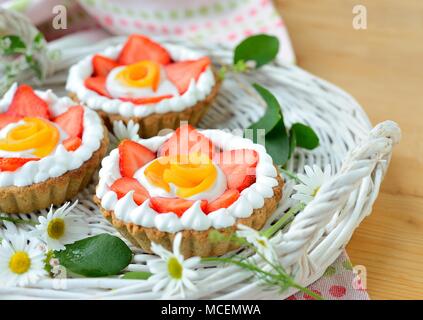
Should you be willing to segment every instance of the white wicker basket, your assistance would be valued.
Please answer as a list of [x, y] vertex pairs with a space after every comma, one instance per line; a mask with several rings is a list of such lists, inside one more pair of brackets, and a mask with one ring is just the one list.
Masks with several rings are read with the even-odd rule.
[[[319, 135], [321, 145], [311, 152], [298, 149], [288, 164], [288, 169], [297, 172], [302, 172], [305, 164], [323, 167], [329, 163], [336, 172], [335, 177], [322, 186], [316, 198], [300, 213], [283, 233], [271, 240], [276, 248], [281, 262], [288, 272], [301, 284], [307, 285], [317, 280], [339, 255], [348, 242], [356, 226], [370, 213], [389, 163], [393, 145], [399, 142], [400, 130], [394, 122], [389, 121], [379, 124], [372, 130], [368, 118], [355, 100], [340, 89], [314, 76], [295, 66], [275, 63], [250, 74], [226, 79], [215, 103], [201, 123], [201, 127], [214, 128], [244, 128], [259, 118], [265, 111], [248, 83], [257, 82], [270, 89], [279, 98], [287, 124], [300, 121], [311, 125]], [[114, 278], [76, 278], [63, 280], [45, 279], [30, 288], [0, 288], [0, 298], [119, 299], [156, 299], [162, 297], [161, 292], [153, 293], [151, 282], [141, 280], [126, 280]], [[281, 299], [293, 294], [294, 289], [281, 293], [276, 290], [265, 289], [251, 274], [236, 267], [220, 265], [214, 268], [199, 268], [198, 292], [187, 297], [191, 299]], [[93, 235], [106, 232], [118, 235], [115, 229], [104, 219], [91, 199], [94, 189], [93, 185], [78, 196], [80, 202], [75, 210], [86, 217]], [[59, 65], [65, 69], [83, 55], [97, 51], [106, 46], [121, 40], [120, 38], [111, 38], [89, 47], [82, 37], [52, 44], [56, 48], [73, 47], [65, 52]], [[146, 261], [157, 258], [153, 255], [145, 254], [139, 249], [132, 247], [135, 256], [126, 271], [148, 271]], [[293, 184], [287, 183], [281, 203], [268, 225], [282, 215], [292, 204], [289, 198]], [[201, 48], [216, 61], [231, 62], [232, 52], [223, 48]], [[64, 73], [59, 73], [47, 80], [45, 85], [63, 89]], [[38, 214], [18, 215], [24, 219], [36, 219]], [[27, 232], [31, 227], [19, 226], [21, 232]]]

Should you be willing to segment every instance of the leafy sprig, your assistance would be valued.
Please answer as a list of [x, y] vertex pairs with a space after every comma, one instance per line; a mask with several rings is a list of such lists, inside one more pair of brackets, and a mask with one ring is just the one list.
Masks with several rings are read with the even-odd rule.
[[259, 130], [263, 128], [265, 132], [264, 141], [267, 152], [269, 153], [277, 165], [284, 165], [291, 157], [296, 147], [299, 147], [311, 150], [315, 148], [319, 145], [319, 138], [312, 128], [302, 123], [294, 123], [288, 131], [285, 125], [281, 107], [275, 96], [268, 90], [258, 84], [254, 84], [253, 86], [263, 99], [268, 107], [263, 117], [248, 128], [253, 130], [253, 141], [257, 142], [257, 138], [259, 135]]
[[0, 78], [0, 94], [3, 94], [13, 82], [17, 81], [25, 75], [27, 75], [27, 71], [31, 71], [34, 76], [42, 81], [43, 75], [40, 58], [46, 50], [46, 43], [42, 33], [37, 33], [32, 40], [27, 43], [19, 35], [11, 34], [0, 36], [0, 56], [2, 56], [4, 61], [2, 70], [0, 70], [2, 74], [2, 78]]
[[[257, 254], [266, 265], [270, 267], [270, 270], [259, 266], [258, 263], [249, 257], [236, 254], [228, 257], [214, 257], [202, 258], [202, 263], [209, 263], [211, 262], [225, 264], [232, 264], [250, 272], [259, 280], [262, 285], [270, 288], [277, 287], [281, 293], [290, 288], [295, 288], [305, 293], [318, 300], [322, 300], [322, 297], [311, 290], [298, 284], [294, 280], [285, 270], [279, 262], [271, 261], [262, 254], [252, 245], [242, 238], [232, 235], [231, 237], [225, 240], [239, 244], [241, 243]], [[277, 229], [273, 229], [267, 233], [267, 237], [271, 236], [275, 230], [279, 230], [288, 224], [293, 213], [291, 214], [285, 214], [279, 221], [283, 223], [278, 225]], [[216, 239], [222, 240], [223, 235], [216, 231], [217, 232], [212, 233], [210, 240]], [[215, 234], [219, 233], [219, 237]]]
[[[319, 145], [319, 138], [312, 128], [302, 123], [294, 123], [289, 130], [286, 127], [281, 107], [277, 99], [270, 91], [259, 84], [256, 83], [252, 85], [267, 105], [266, 111], [263, 117], [249, 127], [246, 133], [246, 137], [251, 139], [256, 143], [263, 143], [267, 151], [272, 157], [276, 165], [284, 165], [292, 156], [296, 147], [312, 150]], [[228, 72], [239, 73], [249, 72], [273, 61], [277, 56], [279, 49], [279, 42], [277, 38], [273, 36], [264, 34], [258, 34], [247, 38], [237, 45], [234, 51], [233, 64], [229, 65], [223, 64], [219, 72], [219, 77], [224, 78]]]

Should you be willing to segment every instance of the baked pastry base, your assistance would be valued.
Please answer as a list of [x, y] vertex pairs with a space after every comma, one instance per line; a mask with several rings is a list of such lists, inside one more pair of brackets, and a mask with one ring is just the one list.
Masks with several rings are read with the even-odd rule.
[[[278, 186], [274, 187], [274, 195], [270, 198], [266, 198], [262, 208], [255, 209], [250, 217], [246, 218], [238, 218], [233, 226], [220, 229], [210, 228], [204, 231], [184, 230], [182, 232], [181, 252], [185, 258], [196, 256], [202, 257], [219, 256], [231, 251], [241, 246], [230, 240], [231, 236], [235, 233], [237, 224], [243, 224], [257, 230], [260, 230], [275, 210], [282, 196], [282, 190], [284, 183], [281, 177], [278, 176]], [[167, 232], [160, 231], [155, 228], [148, 228], [125, 222], [116, 218], [113, 211], [106, 210], [101, 206], [101, 202], [99, 198], [94, 195], [94, 201], [99, 207], [104, 217], [127, 239], [136, 246], [141, 248], [145, 251], [151, 253], [150, 244], [154, 242], [171, 251], [173, 240], [176, 234]], [[215, 242], [210, 240], [208, 235], [215, 230], [220, 232], [226, 240]]]
[[92, 156], [78, 168], [67, 172], [59, 177], [51, 178], [39, 183], [35, 183], [31, 185], [22, 187], [11, 186], [0, 188], [0, 212], [13, 214], [20, 213], [28, 213], [50, 207], [52, 205], [60, 205], [76, 196], [78, 192], [85, 188], [91, 180], [93, 175], [98, 168], [102, 159], [106, 153], [108, 145], [108, 136], [106, 128], [104, 128], [104, 136], [101, 142], [100, 148], [94, 152]]
[[[163, 129], [177, 129], [180, 125], [180, 121], [186, 121], [193, 126], [197, 125], [208, 110], [212, 102], [216, 96], [221, 85], [221, 80], [215, 75], [216, 82], [210, 94], [203, 100], [198, 102], [193, 106], [183, 110], [184, 111], [179, 112], [155, 113], [145, 117], [125, 117], [119, 114], [108, 113], [102, 110], [96, 110], [103, 120], [108, 129], [112, 132], [113, 128], [113, 122], [121, 120], [126, 124], [131, 120], [140, 125], [139, 135], [143, 138], [149, 138], [155, 136]], [[69, 94], [73, 100], [79, 102], [76, 94], [74, 93]], [[138, 106], [140, 107], [144, 107], [148, 108], [148, 106]]]

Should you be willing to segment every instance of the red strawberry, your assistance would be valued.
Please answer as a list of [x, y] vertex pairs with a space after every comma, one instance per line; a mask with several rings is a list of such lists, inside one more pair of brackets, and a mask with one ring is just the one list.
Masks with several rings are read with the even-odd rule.
[[[181, 217], [185, 211], [193, 205], [195, 201], [176, 198], [153, 197], [150, 199], [151, 203], [151, 207], [155, 210], [160, 213], [167, 213], [172, 212]], [[201, 200], [201, 209], [205, 212], [207, 205], [207, 200]]]
[[129, 191], [133, 190], [135, 191], [133, 197], [135, 202], [140, 206], [145, 200], [149, 198], [149, 193], [136, 179], [132, 178], [125, 177], [119, 179], [114, 182], [110, 188], [116, 193], [119, 199], [125, 196]]
[[38, 158], [0, 158], [0, 172], [7, 171], [14, 171], [21, 167], [26, 163], [30, 161], [37, 161], [40, 159]]
[[137, 105], [141, 105], [148, 104], [157, 103], [161, 101], [161, 100], [168, 99], [174, 97], [171, 95], [165, 95], [161, 96], [153, 97], [135, 98], [120, 98], [120, 100], [125, 101], [127, 101]]
[[144, 165], [149, 162], [156, 158], [155, 153], [150, 150], [142, 145], [136, 142], [129, 140], [123, 140], [119, 145], [119, 159], [120, 171], [122, 176], [132, 178], [135, 172]]
[[78, 149], [81, 146], [82, 142], [81, 138], [77, 137], [71, 137], [62, 142], [67, 151], [74, 151]]
[[240, 149], [238, 150], [234, 150], [224, 151], [220, 153], [215, 155], [213, 159], [220, 167], [225, 174], [227, 179], [227, 184], [229, 189], [237, 189], [239, 192], [248, 187], [255, 182], [255, 168], [257, 164], [258, 160], [258, 156], [256, 151], [247, 149]]
[[170, 138], [163, 144], [159, 152], [160, 156], [165, 156], [181, 154], [187, 154], [195, 152], [199, 152], [204, 154], [208, 154], [211, 159], [213, 155], [215, 150], [213, 143], [207, 138], [190, 125], [183, 125], [178, 128]]
[[47, 103], [35, 94], [34, 90], [30, 86], [26, 85], [20, 85], [17, 89], [7, 112], [7, 114], [22, 117], [38, 117], [48, 119], [50, 118], [49, 107]]
[[166, 49], [165, 49], [157, 43], [146, 37], [141, 35], [134, 34], [129, 37], [124, 46], [118, 58], [118, 63], [125, 65], [136, 63], [143, 60], [151, 60], [163, 65], [170, 63], [171, 59], [169, 54]]
[[81, 138], [83, 131], [83, 119], [84, 111], [83, 106], [76, 106], [70, 107], [67, 111], [56, 117], [53, 121], [57, 124], [71, 137], [77, 137]]
[[4, 114], [0, 114], [0, 129], [4, 128], [6, 126], [11, 123], [18, 122], [22, 117], [9, 114], [5, 113]]
[[238, 190], [234, 189], [230, 189], [226, 191], [221, 195], [221, 196], [207, 205], [206, 212], [209, 213], [217, 210], [223, 208], [227, 208], [232, 204], [239, 198], [240, 194]]
[[92, 77], [85, 79], [84, 83], [86, 88], [90, 90], [94, 91], [101, 95], [106, 97], [111, 98], [106, 88], [106, 77]]
[[93, 72], [93, 76], [98, 77], [96, 76], [102, 77], [106, 77], [112, 69], [118, 66], [119, 64], [114, 60], [104, 56], [96, 54], [92, 59]]
[[189, 87], [191, 80], [194, 79], [197, 81], [201, 73], [211, 64], [211, 60], [207, 56], [197, 60], [177, 62], [165, 66], [165, 70], [168, 77], [174, 84], [177, 87], [180, 94], [183, 94]]

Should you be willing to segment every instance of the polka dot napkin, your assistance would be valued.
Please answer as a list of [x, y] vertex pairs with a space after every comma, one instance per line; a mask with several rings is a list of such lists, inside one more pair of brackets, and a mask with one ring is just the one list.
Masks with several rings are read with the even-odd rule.
[[[344, 251], [333, 264], [326, 269], [324, 276], [309, 286], [309, 289], [322, 296], [326, 300], [370, 300], [369, 296], [366, 291], [366, 287], [365, 274], [362, 268], [353, 267], [350, 260]], [[288, 300], [309, 300], [314, 298], [306, 294], [300, 292], [288, 298]]]

